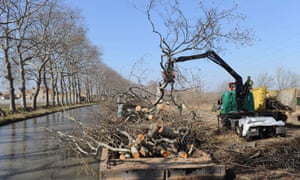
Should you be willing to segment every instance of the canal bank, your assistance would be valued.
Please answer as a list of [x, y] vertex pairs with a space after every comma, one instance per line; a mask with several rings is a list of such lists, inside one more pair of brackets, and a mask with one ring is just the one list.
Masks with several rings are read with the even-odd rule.
[[95, 103], [86, 103], [82, 104], [78, 104], [61, 106], [40, 107], [39, 106], [36, 110], [30, 111], [25, 111], [14, 113], [7, 114], [6, 116], [1, 116], [0, 119], [0, 126], [21, 121], [28, 119], [42, 116], [57, 112], [79, 108], [89, 106], [97, 104]]

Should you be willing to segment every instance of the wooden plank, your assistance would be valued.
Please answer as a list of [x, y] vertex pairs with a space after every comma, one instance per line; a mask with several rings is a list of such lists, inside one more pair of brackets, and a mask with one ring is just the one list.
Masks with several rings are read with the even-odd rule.
[[109, 163], [107, 172], [108, 171], [126, 171], [134, 169], [152, 169], [165, 168], [166, 166], [169, 168], [194, 168], [201, 167], [214, 164], [213, 162], [209, 161], [201, 161], [200, 162], [198, 158], [189, 158], [185, 159], [181, 158], [141, 158], [137, 159], [126, 159], [122, 161], [120, 160], [110, 160]]
[[141, 180], [141, 179], [145, 180], [149, 179], [150, 180], [163, 179], [165, 170], [154, 169], [150, 169], [148, 170], [140, 169], [142, 170], [137, 170], [123, 171], [112, 173], [104, 172], [102, 178], [106, 180], [125, 180], [123, 179], [130, 180]]
[[109, 180], [113, 180], [124, 179], [128, 180], [145, 179], [149, 179], [154, 180], [159, 179], [159, 180], [163, 179], [174, 180], [182, 179], [189, 180], [196, 179], [201, 180], [201, 179], [205, 180], [207, 179], [214, 180], [218, 180], [225, 179], [225, 166], [223, 165], [210, 164], [210, 165], [200, 167], [192, 168], [182, 167], [184, 168], [176, 168], [172, 169], [167, 166], [161, 169], [160, 168], [156, 168], [140, 169], [137, 168], [128, 170], [129, 171], [122, 171], [121, 169], [113, 171], [103, 171], [102, 174], [102, 179]]
[[200, 158], [189, 158], [185, 159], [176, 157], [170, 158], [150, 158], [128, 159], [122, 160], [114, 159], [110, 159], [103, 157], [106, 153], [102, 153], [100, 165], [99, 180], [112, 180], [125, 179], [129, 180], [142, 179], [176, 179], [174, 180], [181, 179], [225, 179], [225, 165], [218, 165], [211, 161], [204, 160]]

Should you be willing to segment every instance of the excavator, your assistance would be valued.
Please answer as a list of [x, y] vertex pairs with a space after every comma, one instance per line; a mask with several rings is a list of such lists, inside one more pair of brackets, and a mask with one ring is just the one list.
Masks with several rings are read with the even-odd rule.
[[281, 104], [283, 108], [276, 108], [273, 101], [270, 101], [266, 96], [264, 100], [267, 104], [267, 107], [262, 110], [254, 110], [254, 100], [252, 92], [247, 82], [243, 83], [242, 77], [229, 65], [216, 53], [213, 51], [207, 51], [206, 53], [188, 56], [182, 56], [172, 59], [172, 61], [168, 63], [166, 68], [164, 68], [165, 72], [165, 77], [168, 77], [163, 84], [165, 87], [167, 83], [173, 83], [172, 77], [174, 77], [173, 73], [169, 75], [166, 73], [172, 72], [172, 68], [174, 67], [174, 63], [179, 63], [187, 61], [202, 59], [206, 58], [225, 69], [235, 80], [235, 82], [230, 84], [231, 90], [227, 91], [223, 94], [221, 102], [222, 102], [221, 106], [222, 108], [218, 117], [218, 124], [220, 124], [224, 127], [235, 130], [238, 135], [244, 137], [248, 140], [253, 139], [253, 137], [261, 137], [273, 136], [278, 135], [285, 136], [287, 132], [286, 123], [287, 117], [286, 112], [289, 108]]

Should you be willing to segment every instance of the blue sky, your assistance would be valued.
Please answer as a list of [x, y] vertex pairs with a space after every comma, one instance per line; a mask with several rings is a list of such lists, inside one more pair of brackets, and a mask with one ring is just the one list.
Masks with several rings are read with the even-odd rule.
[[[129, 0], [65, 0], [66, 3], [73, 7], [81, 10], [81, 14], [84, 18], [85, 23], [88, 28], [88, 37], [92, 43], [103, 50], [103, 62], [127, 78], [134, 80], [132, 73], [145, 77], [145, 83], [150, 80], [160, 80], [160, 53], [158, 36], [153, 33], [150, 25], [145, 16], [139, 11], [133, 8]], [[219, 55], [229, 64], [245, 79], [250, 74], [254, 79], [261, 73], [267, 72], [271, 75], [275, 75], [277, 69], [281, 67], [294, 73], [300, 73], [299, 69], [300, 65], [300, 1], [296, 0], [245, 0], [235, 1], [227, 0], [220, 4], [226, 5], [235, 2], [239, 5], [238, 11], [244, 14], [247, 18], [244, 23], [246, 27], [253, 29], [258, 40], [254, 42], [251, 47], [242, 47], [228, 46], [227, 51]], [[206, 89], [214, 89], [222, 82], [232, 80], [231, 76], [218, 66], [208, 61], [194, 61], [180, 66], [192, 66], [199, 69]], [[146, 3], [148, 0], [139, 0], [138, 3]], [[138, 72], [139, 67], [142, 71]], [[146, 74], [140, 75], [144, 72]], [[194, 9], [194, 7], [189, 8]]]

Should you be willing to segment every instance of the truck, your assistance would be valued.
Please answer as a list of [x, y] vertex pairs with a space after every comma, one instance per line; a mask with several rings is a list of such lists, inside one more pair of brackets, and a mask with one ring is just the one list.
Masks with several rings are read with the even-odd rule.
[[[279, 95], [275, 96], [269, 95], [265, 89], [261, 90], [260, 88], [256, 89], [252, 89], [247, 80], [244, 84], [242, 77], [214, 51], [207, 51], [206, 53], [195, 55], [178, 57], [173, 59], [172, 63], [178, 63], [193, 60], [206, 58], [225, 69], [236, 81], [229, 84], [229, 90], [225, 92], [222, 96], [220, 105], [222, 108], [217, 118], [219, 123], [223, 127], [235, 130], [238, 135], [247, 139], [250, 140], [256, 137], [266, 137], [279, 135], [281, 136], [285, 136], [287, 132], [286, 123], [287, 117], [287, 112], [291, 112], [294, 111], [296, 102], [296, 95], [297, 89], [293, 88], [288, 91], [278, 91]], [[286, 104], [282, 103], [278, 97], [280, 97], [283, 96], [282, 100], [287, 99], [290, 101]], [[263, 92], [262, 96], [256, 92]]]
[[268, 91], [266, 87], [260, 87], [252, 90], [251, 92], [254, 98], [254, 115], [244, 117], [240, 118], [232, 128], [234, 128], [236, 132], [240, 137], [245, 137], [248, 141], [256, 137], [265, 138], [263, 137], [282, 136], [286, 136], [287, 132], [286, 122], [288, 117], [287, 114], [296, 111], [296, 100], [297, 88], [291, 88], [279, 90]]

